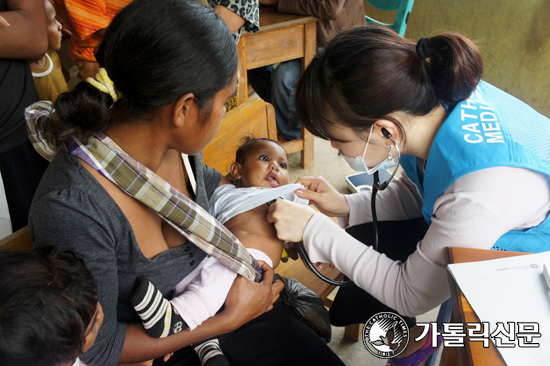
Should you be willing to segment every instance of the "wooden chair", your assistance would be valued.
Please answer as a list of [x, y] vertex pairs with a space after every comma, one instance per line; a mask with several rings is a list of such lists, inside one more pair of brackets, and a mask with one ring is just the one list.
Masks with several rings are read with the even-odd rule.
[[252, 134], [256, 137], [267, 138], [277, 140], [277, 134], [274, 109], [272, 105], [258, 98], [253, 98], [226, 113], [222, 121], [217, 134], [207, 147], [203, 150], [203, 160], [205, 164], [217, 170], [225, 175], [229, 173], [229, 167], [235, 160], [235, 154], [238, 148], [243, 143], [243, 137], [248, 134]]
[[[295, 59], [302, 59], [302, 72], [306, 69], [316, 53], [317, 17], [279, 13], [275, 7], [269, 6], [261, 6], [259, 15], [260, 25], [260, 31], [256, 33], [243, 32], [237, 47], [239, 54], [239, 103], [244, 103], [248, 97], [248, 85], [247, 70]], [[301, 139], [290, 141], [279, 139], [289, 154], [301, 151], [301, 165], [304, 169], [313, 167], [314, 159], [314, 141], [313, 136], [308, 130], [301, 128]]]
[[15, 250], [22, 250], [29, 251], [33, 249], [33, 244], [30, 238], [29, 233], [28, 226], [26, 226], [19, 230], [0, 240], [0, 251]]

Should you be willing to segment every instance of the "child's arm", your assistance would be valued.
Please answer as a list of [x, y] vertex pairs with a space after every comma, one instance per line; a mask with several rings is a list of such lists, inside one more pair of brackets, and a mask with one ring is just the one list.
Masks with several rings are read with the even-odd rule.
[[0, 12], [0, 16], [4, 18], [9, 24], [9, 26], [0, 26], [0, 59], [35, 59], [43, 56], [46, 52], [48, 47], [47, 28], [44, 0], [7, 0], [8, 11], [4, 12]]

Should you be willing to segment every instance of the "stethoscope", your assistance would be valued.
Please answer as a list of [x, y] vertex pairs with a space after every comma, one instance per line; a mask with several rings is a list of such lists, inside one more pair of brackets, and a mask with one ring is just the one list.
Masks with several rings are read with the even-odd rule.
[[[394, 177], [399, 167], [401, 157], [399, 147], [392, 138], [392, 135], [384, 128], [382, 128], [382, 132], [385, 137], [391, 141], [398, 155], [398, 163], [395, 167], [390, 177], [382, 183], [380, 183], [378, 171], [374, 172], [373, 177], [373, 187], [371, 195], [371, 210], [373, 221], [374, 232], [373, 241], [373, 247], [376, 251], [378, 247], [378, 230], [377, 223], [376, 206], [375, 202], [377, 193], [386, 189]], [[302, 242], [298, 242], [297, 245], [299, 253], [301, 257], [312, 272], [320, 279], [329, 284], [337, 286], [349, 286], [353, 284], [353, 282], [349, 280], [345, 281], [334, 281], [321, 274], [315, 267], [311, 261], [304, 247]]]

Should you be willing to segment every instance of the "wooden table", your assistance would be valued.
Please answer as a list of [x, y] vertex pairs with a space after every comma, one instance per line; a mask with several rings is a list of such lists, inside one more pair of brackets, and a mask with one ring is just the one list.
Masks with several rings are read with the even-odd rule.
[[[451, 364], [483, 366], [489, 365], [496, 366], [506, 365], [499, 352], [491, 341], [490, 348], [483, 348], [482, 342], [470, 342], [466, 341], [464, 348], [453, 348], [451, 352], [455, 352], [455, 357], [447, 357], [447, 365]], [[488, 250], [462, 248], [457, 248], [447, 247], [445, 253], [445, 259], [447, 264], [455, 263], [472, 262], [509, 257], [528, 254], [526, 253]], [[449, 272], [449, 280], [453, 305], [451, 321], [456, 323], [481, 322]]]
[[[238, 45], [240, 78], [239, 83], [239, 103], [245, 102], [248, 98], [248, 85], [247, 70], [295, 59], [302, 59], [302, 73], [316, 54], [316, 27], [317, 17], [278, 13], [275, 7], [269, 6], [260, 6], [260, 31], [256, 33], [243, 32]], [[313, 167], [314, 152], [313, 147], [313, 135], [302, 127], [302, 138], [287, 142], [283, 141], [283, 145], [288, 153], [301, 151], [301, 164], [303, 168]]]

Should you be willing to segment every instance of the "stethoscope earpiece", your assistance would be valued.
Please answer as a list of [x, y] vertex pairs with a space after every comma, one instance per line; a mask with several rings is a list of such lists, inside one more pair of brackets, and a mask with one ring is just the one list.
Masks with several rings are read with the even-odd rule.
[[381, 130], [383, 134], [387, 139], [391, 139], [392, 138], [392, 134], [388, 132], [385, 128], [381, 128], [383, 129]]

